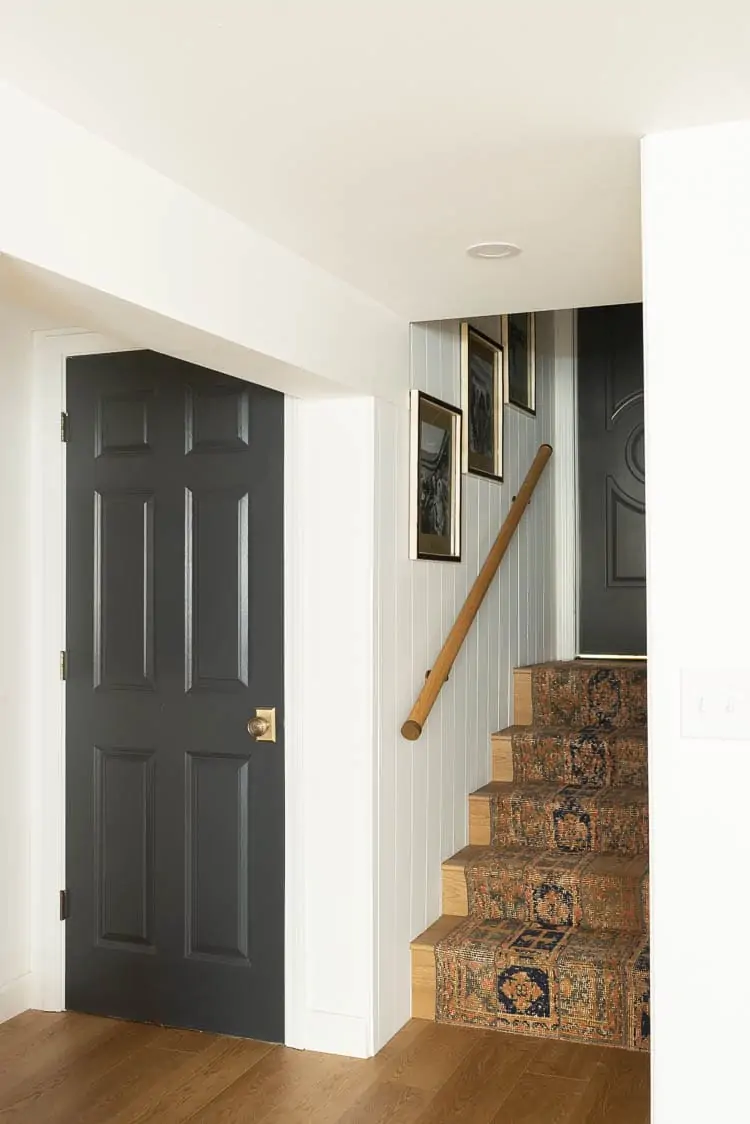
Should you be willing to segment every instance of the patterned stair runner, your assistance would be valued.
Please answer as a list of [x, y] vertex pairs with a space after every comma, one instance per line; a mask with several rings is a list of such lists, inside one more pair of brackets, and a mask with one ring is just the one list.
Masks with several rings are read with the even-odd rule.
[[511, 727], [502, 734], [512, 742], [513, 782], [493, 783], [481, 791], [490, 801], [490, 846], [474, 855], [465, 868], [469, 916], [436, 945], [436, 1016], [439, 1021], [645, 1050], [649, 1049], [648, 850], [646, 724], [646, 671], [643, 663], [597, 663], [579, 661], [536, 666], [531, 670], [532, 725]]

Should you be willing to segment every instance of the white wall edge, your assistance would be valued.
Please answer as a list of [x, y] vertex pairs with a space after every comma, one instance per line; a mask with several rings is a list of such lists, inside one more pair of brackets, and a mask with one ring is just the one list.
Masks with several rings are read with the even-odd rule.
[[35, 684], [31, 731], [31, 879], [32, 883], [31, 928], [32, 1006], [44, 1010], [63, 1010], [65, 1005], [65, 929], [59, 918], [59, 891], [65, 888], [65, 775], [64, 692], [59, 673], [59, 654], [65, 644], [65, 450], [60, 438], [60, 412], [65, 409], [65, 361], [71, 355], [127, 350], [130, 345], [81, 329], [34, 332], [31, 464], [31, 522], [32, 587], [36, 592], [31, 608], [31, 682]]
[[33, 1006], [35, 989], [32, 973], [26, 973], [0, 988], [0, 1023], [12, 1018]]
[[285, 1045], [301, 1049], [309, 1045], [304, 1004], [305, 986], [304, 832], [303, 767], [302, 743], [299, 724], [303, 695], [302, 642], [302, 574], [299, 562], [302, 551], [297, 483], [302, 469], [298, 437], [299, 421], [299, 400], [287, 396], [285, 400], [284, 433], [284, 621], [285, 806]]
[[573, 659], [578, 653], [578, 541], [577, 390], [577, 315], [574, 309], [554, 313], [554, 352], [555, 358], [553, 388], [554, 400], [553, 473], [556, 605], [555, 616], [555, 653], [557, 659]]

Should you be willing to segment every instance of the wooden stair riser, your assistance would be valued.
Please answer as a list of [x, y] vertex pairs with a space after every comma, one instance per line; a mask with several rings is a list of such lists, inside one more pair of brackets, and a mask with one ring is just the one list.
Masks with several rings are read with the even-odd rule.
[[577, 792], [574, 796], [552, 786], [528, 786], [522, 790], [512, 786], [496, 786], [505, 792], [493, 791], [491, 785], [469, 796], [469, 840], [470, 844], [499, 847], [529, 847], [538, 850], [559, 850], [569, 853], [589, 852], [634, 855], [648, 851], [648, 809], [646, 790], [607, 788]]
[[513, 675], [514, 694], [513, 721], [515, 725], [531, 725], [533, 721], [532, 674], [532, 668], [515, 668]]
[[644, 664], [636, 661], [630, 663], [603, 665], [577, 661], [567, 665], [539, 665], [530, 670], [530, 687], [524, 686], [521, 701], [523, 720], [515, 720], [518, 725], [565, 726], [576, 728], [604, 726], [610, 728], [646, 726], [646, 673]]
[[434, 1021], [436, 1014], [436, 972], [435, 945], [449, 933], [462, 918], [443, 914], [436, 922], [410, 944], [412, 996], [411, 1009], [412, 1017]]
[[529, 727], [512, 727], [491, 735], [493, 780], [503, 782], [531, 783], [592, 784], [604, 787], [638, 786], [646, 788], [647, 783], [647, 747], [645, 735], [636, 731], [614, 730], [572, 731], [565, 733], [562, 729], [554, 731]]
[[646, 857], [630, 859], [611, 856], [584, 855], [579, 858], [545, 856], [543, 867], [534, 852], [525, 851], [495, 854], [488, 849], [469, 846], [442, 864], [442, 897], [444, 914], [497, 918], [535, 923], [567, 924], [592, 929], [613, 929], [625, 931], [646, 931], [648, 927], [648, 878]]

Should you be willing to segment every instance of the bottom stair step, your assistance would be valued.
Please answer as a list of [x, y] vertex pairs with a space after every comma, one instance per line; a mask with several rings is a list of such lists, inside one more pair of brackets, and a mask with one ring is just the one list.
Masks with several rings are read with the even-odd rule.
[[443, 917], [412, 943], [413, 989], [413, 1015], [438, 1021], [549, 1038], [578, 1041], [643, 1050], [649, 1049], [650, 1023], [650, 998], [648, 940], [645, 934], [564, 927], [545, 927], [504, 920]]

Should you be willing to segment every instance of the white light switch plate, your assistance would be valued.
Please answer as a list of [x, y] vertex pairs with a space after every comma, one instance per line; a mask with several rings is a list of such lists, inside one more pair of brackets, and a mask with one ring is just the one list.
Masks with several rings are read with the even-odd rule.
[[750, 670], [708, 669], [683, 669], [681, 673], [681, 737], [686, 738], [725, 740], [750, 740]]

